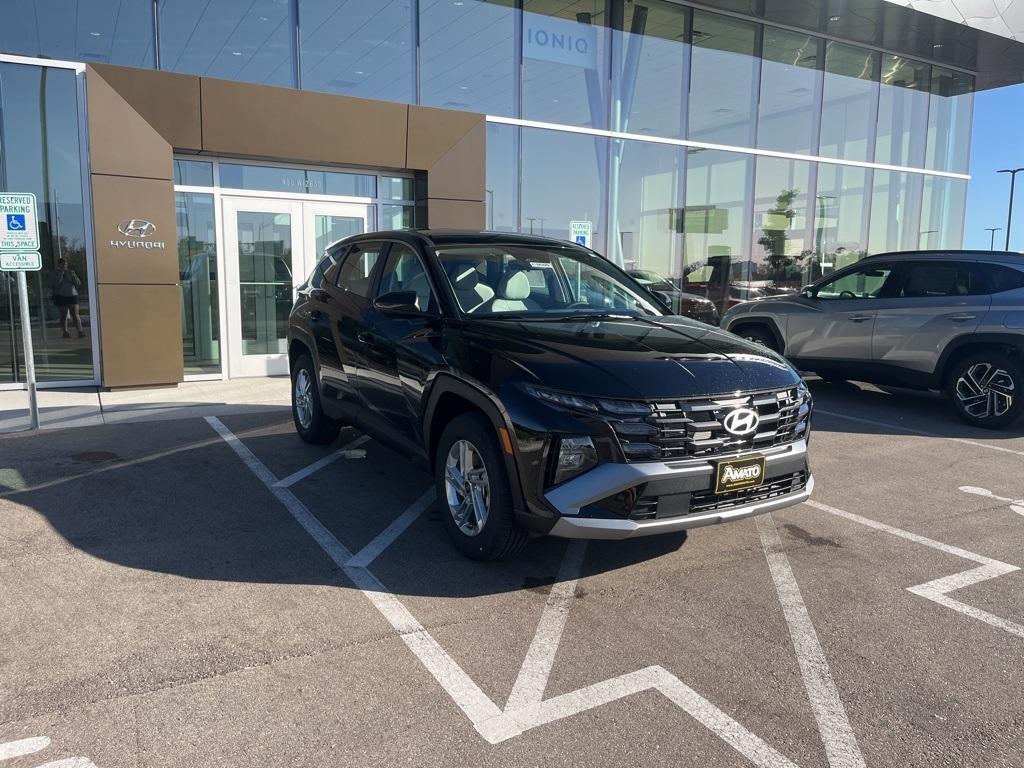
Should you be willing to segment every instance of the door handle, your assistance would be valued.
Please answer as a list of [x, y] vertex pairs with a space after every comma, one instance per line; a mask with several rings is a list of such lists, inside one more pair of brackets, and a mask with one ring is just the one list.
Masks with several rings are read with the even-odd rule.
[[872, 319], [872, 315], [853, 315], [848, 318], [850, 321], [860, 323]]
[[371, 340], [371, 335], [366, 332], [359, 332], [356, 337], [357, 341], [362, 344], [368, 344]]
[[956, 314], [950, 315], [947, 318], [955, 322], [960, 322], [975, 319], [976, 315], [969, 313], [960, 313]]

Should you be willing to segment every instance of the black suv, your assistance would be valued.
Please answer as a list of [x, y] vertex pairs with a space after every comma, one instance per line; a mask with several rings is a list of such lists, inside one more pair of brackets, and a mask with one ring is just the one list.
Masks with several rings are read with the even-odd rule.
[[301, 438], [317, 444], [334, 440], [342, 423], [354, 426], [434, 471], [444, 521], [457, 547], [472, 558], [498, 559], [514, 553], [533, 535], [616, 539], [674, 531], [747, 517], [805, 501], [814, 487], [806, 456], [812, 401], [798, 374], [782, 357], [764, 347], [687, 318], [669, 316], [666, 308], [626, 273], [590, 250], [563, 241], [501, 233], [444, 231], [397, 231], [358, 235], [333, 244], [298, 294], [288, 329], [294, 422]]

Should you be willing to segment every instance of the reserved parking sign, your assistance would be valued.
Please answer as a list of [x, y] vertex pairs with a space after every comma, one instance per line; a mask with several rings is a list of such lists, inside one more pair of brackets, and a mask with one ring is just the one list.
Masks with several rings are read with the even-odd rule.
[[0, 250], [37, 251], [39, 247], [38, 224], [36, 212], [36, 196], [31, 193], [0, 193]]

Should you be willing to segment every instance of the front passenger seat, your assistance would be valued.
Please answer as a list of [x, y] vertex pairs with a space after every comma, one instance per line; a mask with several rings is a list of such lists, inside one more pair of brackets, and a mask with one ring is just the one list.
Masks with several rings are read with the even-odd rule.
[[498, 297], [493, 300], [490, 307], [491, 312], [517, 312], [538, 310], [539, 306], [536, 302], [530, 299], [531, 287], [526, 272], [516, 270], [504, 274], [498, 286]]
[[463, 311], [467, 313], [471, 313], [493, 298], [494, 292], [489, 286], [480, 281], [480, 274], [475, 266], [468, 265], [459, 268], [454, 275], [452, 282], [456, 297]]

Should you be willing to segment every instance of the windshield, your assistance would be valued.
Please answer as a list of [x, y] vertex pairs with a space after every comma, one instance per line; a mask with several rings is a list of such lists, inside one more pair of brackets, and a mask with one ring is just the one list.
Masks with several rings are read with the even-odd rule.
[[462, 312], [479, 316], [563, 316], [601, 314], [658, 315], [664, 314], [646, 294], [623, 273], [602, 258], [571, 247], [549, 246], [489, 245], [439, 247], [435, 252]]

